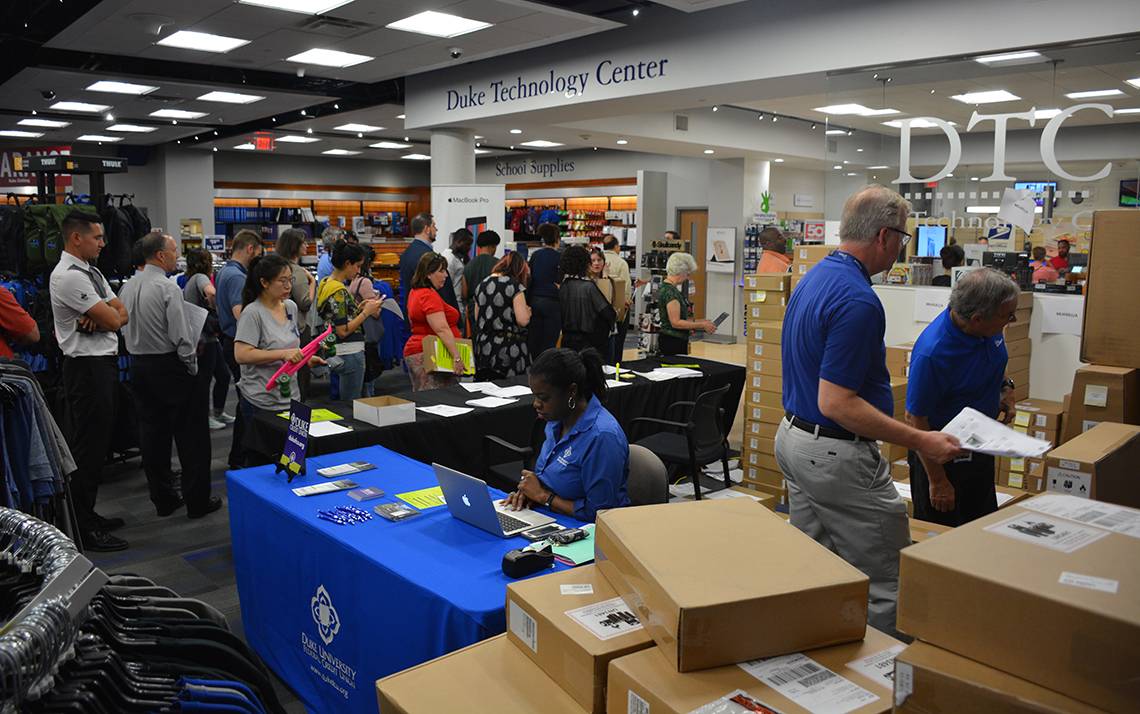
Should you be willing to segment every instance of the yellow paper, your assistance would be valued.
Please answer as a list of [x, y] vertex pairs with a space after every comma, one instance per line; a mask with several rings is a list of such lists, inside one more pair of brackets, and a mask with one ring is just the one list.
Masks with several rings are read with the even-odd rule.
[[442, 506], [446, 503], [443, 496], [442, 489], [438, 486], [433, 487], [395, 495], [396, 497], [421, 510]]
[[1019, 473], [1011, 473], [1008, 480], [1009, 486], [1013, 488], [1024, 488], [1024, 482], [1023, 475]]
[[[442, 340], [435, 340], [435, 361], [440, 369], [445, 369], [455, 372], [452, 358], [450, 353], [447, 349]], [[460, 357], [463, 363], [463, 374], [473, 374], [475, 370], [472, 348], [469, 344], [462, 342], [456, 342]]]
[[1024, 472], [1025, 461], [1024, 458], [1012, 458], [1010, 461], [1010, 471], [1017, 472]]
[[1030, 414], [1027, 412], [1020, 411], [1016, 413], [1015, 422], [1016, 426], [1021, 426], [1025, 427], [1030, 425]]
[[[310, 423], [341, 420], [344, 417], [327, 409], [314, 409], [311, 413]], [[287, 420], [290, 414], [286, 412], [281, 412], [276, 415]]]

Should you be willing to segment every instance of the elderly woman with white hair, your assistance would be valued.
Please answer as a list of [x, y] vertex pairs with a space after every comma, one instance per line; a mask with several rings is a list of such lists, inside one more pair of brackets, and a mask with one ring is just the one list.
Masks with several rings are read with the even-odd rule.
[[689, 353], [689, 334], [695, 330], [703, 330], [708, 333], [716, 332], [716, 325], [710, 320], [692, 320], [692, 307], [685, 292], [680, 288], [697, 268], [697, 264], [692, 255], [682, 252], [676, 252], [669, 257], [666, 267], [667, 276], [658, 291], [657, 298], [661, 326], [658, 338], [658, 350], [661, 355], [683, 355]]

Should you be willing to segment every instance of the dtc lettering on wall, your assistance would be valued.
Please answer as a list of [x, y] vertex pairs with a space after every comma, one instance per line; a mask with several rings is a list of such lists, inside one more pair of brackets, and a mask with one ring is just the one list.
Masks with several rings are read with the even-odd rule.
[[512, 102], [552, 94], [561, 95], [568, 99], [585, 95], [590, 86], [608, 87], [628, 83], [659, 79], [666, 76], [667, 57], [651, 60], [641, 60], [634, 62], [622, 62], [611, 59], [602, 60], [589, 71], [556, 72], [553, 68], [541, 73], [520, 74], [508, 79], [497, 79], [477, 88], [473, 83], [461, 88], [453, 88], [446, 91], [446, 111], [451, 111]]
[[[958, 167], [962, 153], [961, 136], [951, 123], [936, 117], [917, 117], [901, 120], [900, 155], [899, 176], [891, 183], [935, 182], [947, 177]], [[949, 156], [943, 167], [933, 175], [924, 179], [915, 178], [911, 172], [911, 125], [918, 122], [931, 122], [947, 136], [950, 150]], [[1056, 139], [1062, 124], [1070, 117], [1082, 110], [1092, 110], [1099, 111], [1112, 118], [1114, 114], [1113, 106], [1106, 104], [1081, 104], [1069, 107], [1050, 119], [1042, 130], [1040, 141], [1040, 153], [1044, 164], [1054, 175], [1070, 181], [1083, 182], [1100, 180], [1110, 173], [1111, 163], [1107, 161], [1101, 170], [1091, 175], [1081, 176], [1071, 174], [1062, 167], [1056, 157]], [[1032, 128], [1036, 125], [1035, 107], [1026, 112], [995, 114], [981, 114], [975, 110], [967, 126], [967, 132], [982, 123], [993, 122], [994, 137], [993, 168], [991, 174], [979, 180], [983, 182], [1010, 182], [1018, 179], [1005, 173], [1006, 137], [1008, 123], [1013, 120], [1024, 121]]]

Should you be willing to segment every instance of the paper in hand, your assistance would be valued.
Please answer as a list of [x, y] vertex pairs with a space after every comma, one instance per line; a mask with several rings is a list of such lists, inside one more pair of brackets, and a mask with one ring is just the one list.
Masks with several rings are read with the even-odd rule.
[[965, 450], [998, 456], [1017, 457], [1040, 457], [1051, 448], [1050, 442], [1033, 438], [1012, 429], [967, 406], [949, 423], [941, 431], [957, 437]]

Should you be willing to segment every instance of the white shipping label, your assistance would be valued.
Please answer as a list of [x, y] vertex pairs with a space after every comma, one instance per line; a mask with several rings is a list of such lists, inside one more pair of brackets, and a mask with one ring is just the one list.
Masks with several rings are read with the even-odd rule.
[[894, 703], [896, 707], [903, 705], [913, 692], [913, 667], [908, 663], [896, 663], [895, 670]]
[[1081, 432], [1083, 433], [1088, 431], [1101, 422], [1094, 420], [1083, 420]]
[[1088, 473], [1068, 470], [1049, 466], [1046, 490], [1052, 492], [1068, 494], [1082, 498], [1090, 498], [1092, 482], [1092, 475]]
[[588, 584], [564, 584], [560, 585], [560, 590], [562, 595], [592, 595], [594, 591], [592, 584], [586, 583]]
[[1065, 495], [1047, 494], [1026, 501], [1022, 504], [1026, 509], [1049, 514], [1086, 524], [1095, 526], [1140, 539], [1140, 510], [1097, 501], [1091, 501]]
[[1080, 470], [1082, 465], [1078, 462], [1067, 460], [1059, 460], [1059, 464], [1061, 468], [1065, 469], [1076, 470]]
[[601, 640], [608, 640], [643, 628], [642, 624], [634, 612], [620, 596], [611, 599], [564, 612], [569, 617], [580, 624]]
[[1087, 527], [1047, 515], [1038, 513], [1023, 513], [985, 528], [986, 531], [1061, 552], [1072, 553], [1108, 535], [1107, 531]]
[[905, 647], [903, 643], [855, 661], [847, 663], [847, 667], [892, 691], [894, 683], [895, 658]]
[[518, 605], [515, 601], [511, 599], [509, 611], [509, 627], [511, 632], [530, 648], [536, 654], [538, 650], [537, 633], [537, 626], [535, 620]]
[[746, 691], [738, 689], [710, 703], [693, 710], [688, 714], [781, 714], [778, 710], [756, 699]]
[[650, 706], [648, 702], [642, 698], [632, 690], [628, 690], [627, 703], [627, 714], [650, 714]]
[[1120, 583], [1116, 580], [1069, 572], [1062, 572], [1058, 582], [1067, 585], [1100, 591], [1112, 594], [1116, 594]]
[[1091, 385], [1086, 385], [1084, 399], [1084, 406], [1101, 407], [1106, 407], [1108, 395], [1108, 387], [1103, 385]]
[[1047, 415], [1039, 414], [1035, 418], [1035, 425], [1039, 427], [1044, 427], [1048, 424], [1048, 419]]
[[737, 665], [787, 698], [816, 714], [844, 714], [878, 700], [878, 696], [857, 685], [803, 654], [794, 654], [742, 663]]

